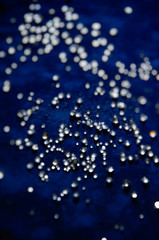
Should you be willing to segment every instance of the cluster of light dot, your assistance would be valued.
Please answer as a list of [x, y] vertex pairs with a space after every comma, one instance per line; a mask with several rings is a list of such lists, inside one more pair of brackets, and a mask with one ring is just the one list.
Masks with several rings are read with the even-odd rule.
[[[99, 176], [95, 173], [99, 156], [102, 156], [102, 164], [105, 169], [106, 166], [106, 185], [111, 185], [113, 182], [113, 177], [116, 171], [114, 166], [110, 165], [110, 161], [107, 161], [107, 152], [110, 147], [118, 148], [118, 145], [123, 146], [123, 151], [119, 153], [119, 160], [122, 166], [128, 163], [137, 163], [141, 158], [145, 160], [145, 164], [149, 164], [151, 159], [155, 165], [159, 165], [159, 157], [155, 155], [150, 145], [146, 143], [135, 120], [126, 118], [126, 113], [128, 106], [128, 100], [132, 102], [131, 86], [132, 82], [124, 79], [127, 75], [130, 78], [137, 78], [146, 81], [152, 76], [159, 80], [159, 75], [156, 69], [153, 69], [148, 58], [144, 57], [142, 62], [139, 67], [134, 63], [130, 63], [130, 68], [127, 68], [121, 61], [117, 61], [116, 66], [119, 72], [114, 77], [114, 79], [110, 79], [105, 69], [100, 68], [100, 64], [96, 59], [88, 60], [88, 53], [82, 43], [85, 35], [90, 35], [92, 48], [103, 48], [103, 54], [101, 58], [103, 63], [108, 62], [115, 48], [114, 43], [109, 43], [107, 38], [102, 36], [102, 25], [97, 22], [93, 23], [89, 28], [79, 21], [79, 14], [75, 13], [73, 8], [66, 5], [61, 6], [61, 12], [65, 15], [63, 19], [56, 15], [56, 10], [52, 8], [48, 11], [51, 17], [49, 21], [43, 23], [43, 17], [40, 12], [42, 6], [38, 3], [32, 3], [29, 7], [29, 12], [24, 15], [24, 22], [17, 27], [22, 38], [22, 42], [16, 47], [12, 46], [14, 39], [10, 36], [6, 38], [6, 42], [9, 46], [7, 52], [0, 50], [0, 58], [5, 58], [9, 55], [15, 55], [17, 51], [22, 53], [19, 59], [19, 62], [26, 62], [30, 55], [32, 62], [37, 62], [42, 55], [51, 53], [60, 44], [65, 44], [72, 55], [73, 61], [85, 72], [89, 71], [99, 79], [92, 94], [91, 81], [86, 82], [84, 87], [87, 91], [89, 96], [93, 95], [101, 97], [107, 93], [111, 102], [110, 107], [112, 111], [118, 109], [118, 114], [113, 115], [111, 127], [108, 127], [108, 123], [100, 120], [100, 116], [103, 111], [103, 107], [98, 103], [96, 107], [97, 111], [95, 115], [89, 110], [86, 112], [82, 112], [82, 105], [87, 104], [82, 97], [77, 97], [76, 103], [70, 111], [70, 125], [65, 124], [64, 122], [60, 123], [57, 132], [57, 137], [54, 141], [48, 132], [45, 131], [45, 123], [40, 124], [43, 131], [40, 142], [32, 142], [31, 137], [36, 134], [36, 126], [33, 124], [29, 125], [26, 138], [22, 139], [20, 138], [10, 141], [10, 145], [16, 145], [19, 150], [26, 148], [30, 148], [36, 155], [33, 161], [28, 163], [26, 167], [31, 171], [35, 166], [39, 171], [39, 177], [41, 181], [48, 182], [50, 173], [54, 171], [63, 171], [67, 172], [74, 171], [81, 167], [83, 175], [77, 177], [71, 184], [71, 189], [63, 189], [59, 195], [52, 193], [52, 201], [59, 202], [71, 193], [75, 201], [79, 200], [79, 194], [78, 189], [82, 179], [86, 179], [92, 177], [96, 180]], [[35, 104], [28, 109], [21, 109], [16, 113], [21, 125], [23, 128], [35, 112], [39, 110], [44, 101], [42, 98], [36, 98], [34, 92], [30, 92], [27, 100]], [[58, 95], [53, 97], [51, 104], [53, 109], [59, 109], [63, 102], [67, 102], [72, 98], [71, 93], [64, 94], [61, 90], [60, 75], [53, 74], [52, 80], [56, 89], [60, 89]], [[131, 183], [128, 179], [124, 179], [121, 186], [124, 192], [129, 192], [133, 202], [138, 198], [138, 194], [135, 190], [131, 190]], [[66, 51], [61, 51], [58, 56], [60, 62], [66, 66], [66, 71], [71, 71], [71, 65], [67, 65], [69, 58]], [[64, 142], [69, 138], [74, 138], [75, 146], [75, 152], [64, 151]], [[52, 153], [54, 157], [59, 151], [63, 157], [62, 165], [58, 158], [52, 160], [49, 167], [45, 161], [45, 156]], [[13, 62], [5, 71], [7, 77], [11, 76], [12, 72], [18, 68], [18, 62]], [[11, 81], [7, 79], [3, 82], [2, 91], [7, 94], [11, 88]], [[142, 107], [147, 104], [147, 100], [145, 96], [139, 96], [135, 101]], [[148, 120], [148, 116], [144, 113], [140, 113], [139, 119], [143, 125]], [[109, 30], [110, 36], [114, 37], [118, 35], [118, 29], [115, 27]], [[128, 154], [128, 150], [136, 143], [138, 151], [133, 154]], [[158, 133], [152, 129], [149, 133], [150, 139], [155, 139]], [[122, 131], [130, 135], [132, 140], [128, 139], [123, 142], [122, 135]], [[146, 176], [143, 176], [141, 181], [144, 186], [148, 185], [150, 181]], [[125, 14], [132, 14], [133, 10], [130, 6], [124, 8]], [[124, 226], [115, 224], [114, 229], [123, 231]], [[10, 126], [4, 126], [3, 130], [6, 134], [10, 132]], [[24, 96], [22, 92], [17, 95], [17, 100], [22, 100]], [[159, 209], [159, 200], [154, 203], [154, 209]], [[36, 54], [32, 55], [32, 46], [36, 46]], [[27, 191], [33, 194], [34, 188], [30, 186]], [[41, 144], [44, 148], [44, 152], [38, 152]], [[54, 217], [55, 220], [59, 219], [59, 214], [55, 212]], [[71, 30], [76, 29], [78, 34], [74, 36]], [[106, 136], [106, 142], [101, 141], [101, 136]], [[140, 112], [138, 107], [134, 109], [134, 114]], [[0, 179], [3, 179], [4, 173], [0, 170]], [[15, 23], [17, 19], [11, 18], [11, 23]], [[86, 204], [90, 204], [90, 199], [86, 198]], [[79, 131], [74, 130], [74, 123], [79, 130]], [[139, 218], [143, 219], [144, 215], [140, 213]], [[81, 189], [85, 192], [85, 185]], [[159, 112], [159, 107], [157, 104], [156, 108]], [[104, 236], [101, 240], [107, 240]], [[116, 133], [120, 131], [119, 135]]]

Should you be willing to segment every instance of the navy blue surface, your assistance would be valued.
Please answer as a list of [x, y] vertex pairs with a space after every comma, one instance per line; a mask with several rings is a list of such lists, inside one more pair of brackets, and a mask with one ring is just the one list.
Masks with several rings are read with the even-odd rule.
[[[141, 158], [138, 164], [121, 166], [119, 162], [119, 155], [123, 148], [119, 146], [115, 149], [109, 147], [107, 162], [115, 167], [114, 180], [112, 187], [107, 187], [105, 183], [106, 171], [99, 156], [97, 163], [98, 180], [91, 179], [83, 180], [79, 187], [80, 199], [76, 205], [70, 195], [59, 204], [52, 203], [52, 193], [59, 193], [65, 188], [69, 188], [72, 181], [82, 174], [80, 170], [67, 174], [62, 171], [50, 174], [50, 181], [46, 183], [40, 182], [37, 169], [33, 169], [31, 173], [26, 170], [26, 164], [33, 161], [34, 156], [31, 151], [24, 150], [18, 151], [15, 146], [11, 147], [9, 143], [11, 139], [23, 138], [27, 137], [26, 130], [31, 123], [36, 124], [36, 133], [35, 140], [39, 142], [42, 134], [41, 124], [45, 122], [47, 131], [54, 140], [57, 136], [59, 124], [63, 122], [70, 124], [69, 112], [76, 104], [77, 96], [83, 96], [84, 102], [81, 111], [91, 110], [93, 119], [97, 112], [95, 108], [97, 104], [101, 104], [104, 110], [101, 114], [100, 121], [105, 121], [111, 127], [111, 119], [116, 110], [110, 109], [110, 99], [106, 95], [101, 99], [90, 94], [87, 98], [87, 92], [84, 88], [84, 83], [89, 81], [93, 89], [99, 79], [89, 73], [83, 72], [70, 58], [69, 62], [72, 67], [70, 72], [65, 72], [65, 66], [61, 64], [58, 58], [59, 52], [67, 50], [66, 46], [60, 45], [52, 53], [40, 57], [38, 62], [34, 63], [29, 60], [25, 63], [20, 63], [18, 68], [9, 78], [11, 82], [11, 92], [7, 94], [0, 92], [0, 144], [1, 148], [0, 163], [0, 168], [4, 173], [4, 178], [0, 182], [0, 239], [12, 239], [41, 240], [45, 239], [62, 240], [98, 240], [105, 236], [109, 240], [144, 240], [148, 239], [159, 240], [159, 216], [155, 211], [153, 207], [154, 202], [159, 200], [159, 169], [152, 162], [147, 166]], [[115, 45], [115, 50], [109, 62], [103, 65], [107, 70], [111, 80], [117, 72], [115, 61], [120, 60], [128, 66], [133, 62], [137, 64], [141, 62], [140, 54], [150, 58], [151, 63], [154, 68], [159, 69], [159, 1], [135, 1], [77, 1], [73, 0], [71, 4], [79, 14], [81, 22], [90, 27], [93, 22], [99, 21], [102, 25], [102, 29], [109, 41]], [[141, 113], [145, 113], [150, 117], [144, 127], [139, 121], [139, 117], [131, 109], [138, 106], [136, 102], [128, 104], [127, 118], [135, 117], [146, 143], [151, 143], [154, 153], [159, 156], [158, 138], [152, 142], [147, 133], [154, 128], [159, 134], [159, 117], [155, 111], [155, 104], [159, 102], [159, 83], [151, 77], [148, 83], [137, 78], [132, 80], [132, 93], [135, 98], [142, 95], [146, 96], [148, 101], [147, 106], [141, 107]], [[9, 35], [14, 36], [14, 44], [17, 45], [21, 40], [17, 27], [23, 20], [23, 14], [28, 11], [29, 1], [1, 1], [0, 14], [0, 49], [8, 49], [4, 39]], [[23, 129], [19, 125], [16, 114], [19, 109], [26, 109], [33, 104], [26, 101], [30, 91], [35, 91], [35, 98], [40, 97], [45, 100], [39, 111], [32, 116], [28, 124]], [[53, 109], [50, 104], [52, 99], [58, 92], [52, 82], [52, 74], [60, 74], [61, 89], [64, 93], [71, 92], [72, 97], [70, 101], [62, 103], [59, 110]], [[18, 60], [21, 53], [17, 52], [15, 56], [0, 60], [0, 88], [8, 77], [3, 70], [14, 61]], [[138, 199], [136, 203], [132, 202], [130, 194], [124, 194], [121, 188], [122, 180], [128, 177], [131, 181], [131, 190], [138, 191]], [[42, 7], [42, 12], [46, 21], [49, 20], [48, 9], [52, 7], [58, 10], [66, 1], [47, 1], [41, 1]], [[93, 50], [87, 41], [85, 45], [90, 58], [101, 59], [100, 50]], [[76, 153], [76, 147], [73, 139], [67, 139], [63, 145], [65, 149]], [[145, 174], [150, 180], [150, 185], [148, 189], [144, 189], [140, 180]], [[118, 36], [114, 38], [108, 36], [108, 32], [111, 27], [117, 27], [119, 31]], [[132, 6], [134, 11], [131, 16], [124, 14], [123, 8], [128, 5]], [[114, 224], [124, 225], [124, 231], [114, 231]], [[16, 97], [19, 92], [24, 92], [24, 99], [18, 102]], [[5, 125], [11, 126], [11, 130], [7, 135], [2, 131]], [[17, 22], [11, 26], [9, 21], [10, 17], [17, 17]], [[26, 191], [29, 186], [34, 186], [34, 191], [31, 195]], [[138, 149], [134, 144], [130, 151], [135, 154]], [[56, 222], [53, 217], [55, 213], [59, 213], [60, 217]], [[86, 197], [91, 199], [90, 206], [85, 204]], [[141, 212], [145, 216], [143, 220], [138, 219]], [[126, 132], [122, 131], [123, 139], [127, 138]], [[85, 192], [80, 188], [84, 185], [87, 187]], [[73, 130], [77, 131], [77, 126], [73, 123]], [[30, 217], [30, 211], [35, 211], [34, 215]], [[48, 156], [47, 162], [52, 157]], [[62, 160], [62, 156], [56, 156]], [[109, 87], [107, 83], [107, 91]]]

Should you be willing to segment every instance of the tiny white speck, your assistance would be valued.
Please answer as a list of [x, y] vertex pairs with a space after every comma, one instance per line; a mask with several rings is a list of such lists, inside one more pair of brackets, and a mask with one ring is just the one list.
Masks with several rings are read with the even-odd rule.
[[133, 10], [130, 6], [128, 6], [124, 8], [124, 12], [127, 14], [132, 14]]

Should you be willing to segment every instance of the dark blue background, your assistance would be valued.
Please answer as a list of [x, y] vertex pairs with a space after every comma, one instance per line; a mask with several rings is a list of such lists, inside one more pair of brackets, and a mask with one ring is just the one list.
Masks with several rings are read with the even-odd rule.
[[[37, 114], [33, 115], [28, 124], [34, 123], [38, 130], [34, 139], [39, 140], [42, 132], [40, 126], [44, 121], [51, 136], [55, 139], [60, 122], [70, 123], [69, 112], [75, 104], [77, 95], [83, 96], [86, 101], [86, 91], [83, 86], [88, 81], [95, 87], [98, 79], [89, 73], [84, 73], [69, 59], [72, 71], [67, 73], [58, 59], [58, 53], [67, 48], [60, 44], [51, 54], [40, 57], [38, 63], [32, 63], [30, 59], [25, 63], [20, 63], [18, 69], [8, 78], [3, 70], [14, 61], [18, 61], [21, 54], [19, 51], [14, 57], [9, 57], [0, 60], [0, 83], [1, 88], [4, 80], [9, 78], [11, 82], [11, 92], [8, 94], [0, 93], [0, 128], [1, 134], [0, 143], [1, 149], [0, 168], [4, 173], [4, 179], [0, 181], [0, 239], [47, 239], [60, 240], [64, 239], [87, 240], [98, 240], [105, 236], [110, 240], [125, 240], [130, 239], [134, 240], [150, 239], [155, 240], [159, 239], [159, 217], [153, 209], [153, 203], [159, 199], [159, 169], [151, 162], [149, 167], [141, 160], [135, 165], [122, 167], [119, 162], [119, 154], [122, 148], [110, 149], [108, 153], [108, 165], [113, 165], [115, 169], [114, 182], [111, 188], [107, 188], [105, 184], [106, 172], [102, 165], [100, 157], [97, 164], [98, 182], [91, 179], [82, 182], [81, 186], [85, 185], [87, 190], [83, 192], [79, 187], [80, 199], [78, 204], [73, 203], [71, 195], [57, 206], [51, 200], [52, 193], [59, 193], [65, 188], [70, 187], [70, 183], [81, 174], [77, 172], [68, 174], [60, 172], [53, 175], [48, 183], [42, 183], [38, 178], [38, 173], [35, 168], [31, 173], [26, 170], [26, 164], [34, 159], [31, 151], [26, 150], [20, 151], [9, 145], [10, 139], [23, 138], [27, 136], [26, 132], [27, 126], [21, 129], [15, 115], [19, 109], [32, 106], [26, 100], [30, 91], [34, 91], [36, 97], [44, 98], [44, 103]], [[128, 66], [133, 62], [137, 64], [141, 62], [140, 54], [148, 56], [154, 68], [158, 69], [159, 57], [159, 1], [112, 1], [108, 0], [104, 1], [77, 1], [73, 0], [71, 4], [79, 14], [81, 22], [90, 27], [92, 22], [100, 21], [102, 28], [109, 41], [114, 43], [115, 50], [110, 60], [105, 66], [111, 79], [116, 72], [115, 63], [119, 59]], [[152, 142], [147, 135], [151, 129], [159, 130], [158, 117], [155, 111], [155, 105], [159, 100], [159, 83], [152, 77], [147, 83], [137, 78], [132, 80], [132, 91], [134, 98], [144, 94], [148, 100], [147, 107], [141, 108], [141, 112], [145, 113], [150, 117], [144, 128], [139, 121], [139, 117], [130, 110], [137, 105], [131, 102], [127, 113], [127, 117], [134, 117], [141, 129], [146, 142], [152, 144], [155, 154], [159, 154], [158, 139]], [[23, 14], [28, 11], [28, 5], [31, 1], [7, 0], [1, 0], [0, 11], [0, 49], [8, 49], [4, 39], [9, 35], [13, 35], [15, 47], [21, 40], [17, 27], [23, 20]], [[60, 110], [54, 110], [48, 105], [57, 92], [52, 82], [52, 75], [60, 72], [62, 92], [71, 92], [72, 100], [66, 104], [61, 104]], [[102, 120], [111, 125], [112, 110], [110, 108], [110, 101], [107, 96], [102, 99], [90, 96], [88, 102], [82, 106], [83, 113], [88, 109], [92, 110], [94, 117], [96, 112], [95, 107], [99, 102], [105, 111], [101, 115]], [[124, 178], [129, 178], [132, 183], [132, 190], [137, 190], [139, 197], [137, 203], [132, 203], [130, 195], [126, 195], [122, 192], [121, 185]], [[58, 10], [65, 1], [47, 1], [40, 1], [42, 5], [42, 12], [47, 22], [48, 18], [48, 9], [52, 7]], [[99, 52], [92, 49], [87, 41], [86, 48], [90, 56], [99, 59]], [[119, 31], [118, 36], [114, 38], [108, 37], [108, 32], [111, 27], [117, 27]], [[150, 185], [148, 189], [144, 189], [140, 180], [145, 174], [150, 180]], [[124, 13], [123, 8], [128, 5], [132, 6], [134, 13], [129, 16]], [[64, 144], [65, 148], [76, 152], [73, 140]], [[116, 223], [125, 227], [123, 232], [115, 231], [113, 227]], [[4, 135], [3, 128], [6, 124], [12, 127], [10, 133]], [[24, 92], [24, 99], [18, 102], [16, 98], [18, 92]], [[10, 17], [17, 17], [16, 24], [11, 25], [9, 21]], [[34, 186], [34, 191], [31, 195], [26, 191], [29, 186]], [[54, 220], [53, 215], [58, 212], [60, 216], [59, 222]], [[86, 207], [85, 200], [88, 196], [92, 202]], [[140, 212], [144, 214], [144, 220], [139, 219]], [[34, 217], [29, 214], [31, 209], [35, 212]], [[134, 145], [131, 152], [135, 153], [137, 149]], [[122, 135], [125, 140], [126, 135]]]

